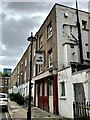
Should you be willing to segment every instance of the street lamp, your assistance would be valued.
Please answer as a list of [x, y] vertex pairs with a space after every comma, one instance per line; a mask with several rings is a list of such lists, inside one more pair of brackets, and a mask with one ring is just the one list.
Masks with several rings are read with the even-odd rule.
[[31, 87], [32, 73], [32, 51], [33, 41], [37, 40], [35, 39], [37, 38], [33, 37], [33, 33], [31, 31], [31, 36], [27, 38], [29, 39], [27, 39], [30, 43], [31, 48], [30, 55], [30, 73], [29, 86], [29, 101], [27, 115], [27, 120], [31, 120]]

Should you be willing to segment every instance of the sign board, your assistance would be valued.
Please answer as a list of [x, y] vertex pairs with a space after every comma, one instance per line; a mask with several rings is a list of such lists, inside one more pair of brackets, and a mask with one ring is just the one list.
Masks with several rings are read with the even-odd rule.
[[42, 53], [36, 52], [36, 64], [42, 65], [43, 63], [44, 65], [44, 54]]

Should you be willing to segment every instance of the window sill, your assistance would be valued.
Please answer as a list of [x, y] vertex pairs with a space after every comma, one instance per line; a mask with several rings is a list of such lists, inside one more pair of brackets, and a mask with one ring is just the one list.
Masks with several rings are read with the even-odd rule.
[[66, 100], [66, 96], [62, 96], [61, 95], [60, 100]]

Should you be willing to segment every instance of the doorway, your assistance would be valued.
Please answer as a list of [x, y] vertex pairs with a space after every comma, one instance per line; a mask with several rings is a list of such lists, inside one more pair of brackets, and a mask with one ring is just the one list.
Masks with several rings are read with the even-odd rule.
[[75, 99], [74, 97], [75, 101], [76, 102], [81, 102], [85, 101], [85, 95], [83, 83], [77, 83], [75, 84], [74, 85], [74, 95]]
[[53, 113], [53, 82], [50, 78], [49, 83], [49, 112], [52, 113]]

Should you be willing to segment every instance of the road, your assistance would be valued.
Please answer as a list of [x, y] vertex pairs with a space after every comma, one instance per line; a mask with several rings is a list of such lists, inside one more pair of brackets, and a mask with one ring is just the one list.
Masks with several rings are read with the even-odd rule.
[[3, 113], [0, 109], [0, 120], [10, 120], [10, 118], [8, 112], [3, 111]]

